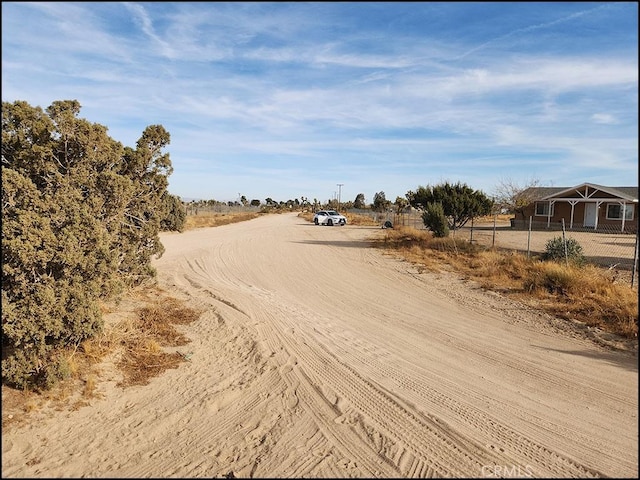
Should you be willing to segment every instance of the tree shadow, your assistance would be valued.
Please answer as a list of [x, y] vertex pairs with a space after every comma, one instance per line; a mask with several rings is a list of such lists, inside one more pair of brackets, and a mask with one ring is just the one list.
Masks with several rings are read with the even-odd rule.
[[620, 367], [633, 372], [638, 372], [638, 359], [636, 351], [608, 351], [606, 352], [590, 350], [566, 350], [534, 345], [534, 347], [545, 350], [584, 357], [603, 361], [612, 365]]
[[306, 244], [310, 245], [331, 246], [337, 247], [352, 248], [369, 248], [374, 246], [374, 242], [370, 240], [305, 240], [301, 241], [293, 241], [292, 243]]

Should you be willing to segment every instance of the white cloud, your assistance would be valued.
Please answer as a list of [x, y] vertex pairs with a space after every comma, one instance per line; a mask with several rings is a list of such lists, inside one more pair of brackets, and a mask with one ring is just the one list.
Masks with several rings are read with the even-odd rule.
[[592, 121], [595, 123], [600, 124], [604, 124], [613, 125], [617, 123], [618, 123], [616, 119], [613, 115], [605, 113], [596, 113], [591, 116]]
[[[287, 180], [274, 180], [283, 174], [291, 184], [316, 189], [321, 182], [307, 180], [299, 165], [324, 167], [329, 189], [344, 176], [353, 185], [366, 182], [394, 197], [435, 178], [468, 179], [485, 188], [506, 170], [529, 179], [535, 169], [541, 179], [558, 177], [557, 183], [582, 183], [584, 176], [618, 172], [621, 179], [637, 178], [638, 89], [637, 20], [623, 3], [604, 8], [568, 4], [540, 4], [531, 23], [517, 4], [487, 4], [482, 17], [460, 25], [457, 20], [468, 4], [370, 4], [365, 15], [356, 16], [359, 3], [218, 3], [214, 2], [72, 3], [3, 3], [3, 101], [25, 100], [44, 107], [57, 99], [78, 98], [87, 119], [106, 125], [117, 140], [132, 146], [146, 125], [160, 123], [171, 133], [170, 153], [175, 168], [171, 187], [184, 196], [203, 196], [187, 191], [207, 178], [209, 189], [238, 189], [230, 184], [247, 181], [252, 171], [267, 179], [287, 198]], [[594, 38], [588, 37], [577, 27], [586, 21]], [[235, 170], [243, 171], [243, 177], [231, 182]], [[311, 190], [308, 195], [329, 197], [326, 193]]]

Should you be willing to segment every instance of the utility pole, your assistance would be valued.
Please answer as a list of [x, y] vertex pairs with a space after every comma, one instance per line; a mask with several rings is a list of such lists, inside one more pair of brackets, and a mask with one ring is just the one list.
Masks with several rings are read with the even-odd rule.
[[344, 184], [341, 183], [336, 185], [339, 187], [338, 198], [338, 209], [340, 209], [341, 201], [341, 189]]

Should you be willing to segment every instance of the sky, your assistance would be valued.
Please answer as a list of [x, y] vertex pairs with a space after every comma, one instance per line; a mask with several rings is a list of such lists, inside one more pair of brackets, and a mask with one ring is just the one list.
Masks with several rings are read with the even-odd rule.
[[57, 100], [78, 100], [81, 106], [79, 117], [106, 126], [111, 138], [133, 148], [147, 126], [160, 124], [170, 133], [169, 153], [174, 170], [169, 179], [169, 192], [184, 199], [235, 201], [239, 198], [282, 201], [295, 199], [352, 201], [361, 193], [370, 204], [377, 192], [392, 202], [418, 187], [461, 182], [492, 197], [505, 185], [572, 187], [586, 182], [609, 186], [638, 186], [638, 2], [147, 2], [2, 2], [2, 102], [24, 101], [44, 109]]

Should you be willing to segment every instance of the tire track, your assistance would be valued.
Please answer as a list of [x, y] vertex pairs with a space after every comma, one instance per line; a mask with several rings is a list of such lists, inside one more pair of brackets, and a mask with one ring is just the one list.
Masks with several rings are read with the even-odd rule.
[[[588, 477], [600, 477], [601, 473], [577, 462], [530, 439], [526, 436], [512, 429], [505, 426], [497, 419], [478, 409], [462, 403], [449, 396], [439, 392], [430, 386], [435, 382], [424, 383], [420, 382], [405, 374], [402, 369], [391, 367], [387, 364], [370, 359], [353, 355], [345, 351], [345, 357], [351, 361], [350, 365], [364, 363], [392, 379], [403, 389], [414, 393], [421, 399], [428, 399], [431, 403], [441, 406], [454, 413], [457, 419], [465, 423], [489, 440], [490, 448], [500, 451], [500, 462], [495, 465], [507, 464], [532, 465], [537, 469], [535, 474], [540, 474], [539, 468], [546, 470], [542, 474], [551, 476]], [[588, 443], [589, 438], [584, 437], [577, 440]], [[556, 426], [551, 423], [543, 425], [547, 428]], [[571, 432], [573, 436], [577, 432]]]
[[[381, 389], [336, 358], [321, 345], [313, 342], [303, 333], [298, 333], [295, 340], [279, 332], [287, 329], [274, 329], [268, 333], [266, 325], [263, 334], [277, 338], [274, 343], [285, 345], [285, 349], [297, 358], [302, 383], [318, 393], [317, 385], [328, 385], [340, 398], [347, 399], [351, 407], [358, 415], [355, 420], [371, 424], [386, 437], [403, 446], [396, 458], [389, 458], [403, 476], [412, 471], [435, 476], [463, 476], [480, 471], [481, 467], [499, 459], [472, 440], [460, 436], [438, 421], [404, 407]], [[274, 315], [270, 313], [271, 322], [264, 322], [265, 325], [283, 323], [292, 328], [292, 322], [283, 321], [288, 317], [285, 313]], [[372, 442], [368, 437], [360, 442], [370, 448]], [[270, 311], [278, 309], [278, 305], [272, 305]], [[327, 398], [321, 395], [325, 404]], [[336, 428], [331, 425], [325, 424], [329, 428]], [[350, 453], [354, 454], [353, 447]]]
[[[412, 460], [393, 458], [393, 462], [403, 475], [414, 476], [408, 472], [422, 472], [421, 462], [428, 466], [427, 471], [437, 475], [464, 475], [477, 474], [486, 465], [525, 464], [534, 466], [545, 475], [577, 477], [600, 477], [601, 473], [549, 448], [506, 426], [490, 415], [441, 393], [432, 386], [434, 382], [422, 383], [405, 374], [401, 369], [391, 367], [389, 362], [380, 362], [360, 350], [363, 355], [354, 353], [353, 343], [344, 346], [334, 342], [331, 349], [340, 351], [340, 359], [322, 344], [313, 342], [308, 336], [297, 333], [295, 342], [283, 334], [286, 330], [295, 331], [293, 319], [300, 318], [308, 319], [311, 315], [274, 303], [266, 309], [272, 312], [277, 311], [266, 324], [281, 324], [285, 327], [278, 332], [262, 333], [268, 337], [272, 335], [271, 345], [284, 344], [289, 352], [300, 358], [300, 369], [316, 379], [308, 384], [329, 385], [351, 401], [356, 409], [377, 425], [377, 429], [388, 436], [390, 431], [400, 432], [399, 438], [411, 440], [406, 448], [414, 455]], [[404, 389], [453, 413], [461, 421], [486, 438], [487, 447], [457, 436], [452, 428], [444, 428], [438, 419], [428, 414], [424, 417], [409, 408], [402, 407], [393, 399], [394, 395], [382, 387], [362, 377], [353, 366], [363, 364], [384, 377], [391, 378]], [[422, 432], [421, 437], [435, 437], [447, 446], [434, 452], [435, 459], [446, 459], [440, 462], [432, 459], [425, 461], [420, 456], [434, 447], [421, 441], [411, 434], [416, 428]], [[453, 470], [453, 465], [464, 465], [467, 469]], [[446, 449], [459, 449], [453, 457]], [[262, 300], [268, 303], [271, 296], [265, 293]], [[384, 415], [376, 415], [376, 409], [384, 410]], [[412, 426], [402, 428], [403, 424], [408, 422]], [[344, 378], [350, 378], [351, 382], [345, 383]], [[474, 456], [466, 452], [476, 452]], [[383, 417], [391, 420], [382, 421]], [[327, 373], [336, 370], [333, 374]]]

